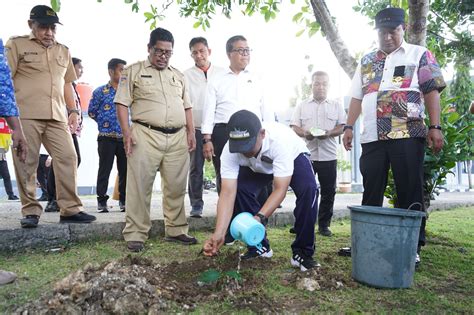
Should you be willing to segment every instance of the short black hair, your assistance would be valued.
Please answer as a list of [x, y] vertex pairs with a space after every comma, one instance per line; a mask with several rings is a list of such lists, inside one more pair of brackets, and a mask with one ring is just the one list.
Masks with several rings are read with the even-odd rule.
[[162, 41], [171, 42], [173, 48], [174, 46], [174, 38], [171, 32], [163, 28], [157, 28], [150, 33], [150, 37], [148, 45], [148, 49], [149, 48], [153, 47], [156, 43], [158, 41]]
[[325, 76], [329, 78], [329, 77], [328, 73], [327, 73], [323, 71], [317, 71], [312, 74], [312, 79], [313, 81], [315, 77], [318, 76]]
[[108, 63], [108, 69], [111, 70], [115, 70], [116, 66], [120, 64], [126, 65], [127, 64], [126, 61], [118, 58], [112, 58]]
[[228, 39], [227, 43], [226, 44], [226, 51], [228, 54], [232, 52], [233, 48], [233, 44], [237, 41], [247, 41], [247, 40], [244, 36], [240, 35], [236, 35]]
[[206, 47], [210, 47], [208, 45], [207, 39], [203, 37], [195, 37], [194, 39], [193, 37], [189, 43], [189, 49], [191, 50], [193, 46], [197, 44], [197, 43], [201, 43], [205, 45]]
[[73, 65], [77, 65], [77, 64], [82, 62], [82, 60], [78, 58], [74, 57], [72, 57], [72, 59]]

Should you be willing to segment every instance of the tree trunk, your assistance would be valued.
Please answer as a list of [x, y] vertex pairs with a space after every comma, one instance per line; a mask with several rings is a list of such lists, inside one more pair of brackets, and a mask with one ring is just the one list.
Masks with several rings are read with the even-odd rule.
[[423, 46], [426, 46], [427, 17], [429, 10], [429, 0], [409, 0], [409, 15], [407, 33], [407, 41], [412, 44]]
[[348, 49], [340, 35], [336, 25], [334, 23], [327, 7], [324, 0], [310, 0], [316, 20], [320, 25], [323, 36], [325, 36], [332, 50], [340, 65], [349, 77], [352, 78], [354, 74], [355, 70], [357, 66], [357, 62], [355, 58], [351, 56]]

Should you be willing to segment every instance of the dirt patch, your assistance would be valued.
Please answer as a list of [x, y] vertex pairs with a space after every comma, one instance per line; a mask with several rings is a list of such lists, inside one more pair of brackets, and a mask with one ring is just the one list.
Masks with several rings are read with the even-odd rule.
[[[270, 259], [254, 259], [250, 261], [242, 261], [239, 265], [238, 252], [230, 251], [216, 258], [199, 257], [194, 260], [161, 265], [149, 259], [138, 256], [133, 256], [101, 265], [88, 265], [56, 283], [54, 290], [36, 301], [25, 305], [15, 311], [15, 313], [40, 313], [44, 314], [63, 313], [108, 313], [112, 314], [137, 313], [145, 313], [154, 314], [169, 311], [192, 311], [200, 303], [225, 301], [237, 309], [268, 313], [294, 310], [295, 301], [291, 299], [270, 298], [263, 288], [269, 277], [280, 279], [282, 285], [298, 287], [298, 283], [302, 278], [317, 280], [320, 290], [334, 290], [353, 285], [342, 275], [335, 275], [328, 269], [317, 269], [304, 273], [294, 271], [269, 274], [268, 270], [278, 270], [279, 266], [287, 264], [288, 260]], [[203, 275], [211, 271], [216, 278], [211, 281], [204, 281]]]

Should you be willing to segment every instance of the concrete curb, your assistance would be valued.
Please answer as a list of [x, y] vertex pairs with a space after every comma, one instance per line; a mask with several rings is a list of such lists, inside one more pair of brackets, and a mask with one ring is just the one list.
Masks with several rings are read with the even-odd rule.
[[[104, 217], [91, 224], [64, 224], [43, 222], [35, 229], [23, 229], [19, 226], [13, 227], [0, 226], [0, 252], [21, 250], [33, 248], [51, 248], [58, 247], [73, 243], [95, 239], [108, 239], [123, 240], [122, 231], [125, 224], [123, 216], [118, 217], [117, 213], [115, 218], [108, 217], [108, 222], [99, 222], [105, 221]], [[429, 212], [449, 209], [466, 206], [474, 206], [474, 193], [443, 193], [441, 198], [432, 202]], [[295, 198], [289, 195], [283, 205], [283, 209], [279, 209], [269, 220], [269, 227], [290, 225], [294, 223], [292, 209]], [[203, 218], [188, 218], [190, 231], [213, 231], [215, 224], [215, 209], [208, 209], [204, 214]], [[335, 204], [333, 219], [340, 219], [350, 217], [350, 212], [347, 208], [347, 204], [359, 204], [360, 200], [360, 194], [352, 194]], [[164, 237], [164, 220], [160, 218], [153, 218], [149, 238]], [[210, 208], [215, 204], [215, 199], [206, 201]], [[88, 206], [85, 211], [90, 211], [93, 206]]]

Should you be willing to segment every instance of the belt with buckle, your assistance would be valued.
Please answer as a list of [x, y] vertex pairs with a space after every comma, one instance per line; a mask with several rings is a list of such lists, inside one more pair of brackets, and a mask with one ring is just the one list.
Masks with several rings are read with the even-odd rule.
[[146, 123], [142, 122], [138, 120], [132, 120], [132, 122], [139, 124], [153, 130], [159, 131], [166, 134], [172, 134], [177, 133], [180, 129], [181, 131], [182, 127], [171, 128], [165, 127], [159, 127], [150, 125]]

